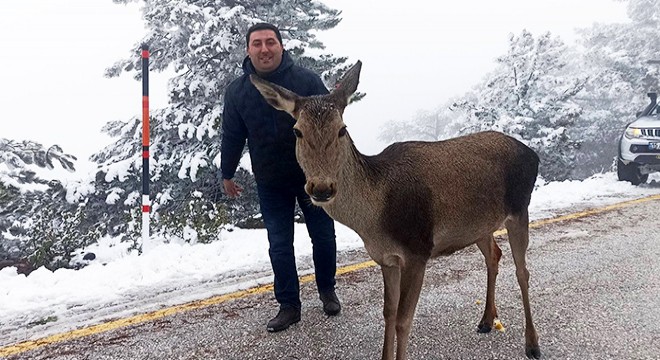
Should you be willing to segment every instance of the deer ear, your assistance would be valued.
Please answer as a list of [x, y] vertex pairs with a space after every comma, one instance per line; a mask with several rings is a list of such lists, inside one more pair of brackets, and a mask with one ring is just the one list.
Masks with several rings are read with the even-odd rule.
[[356, 64], [351, 67], [337, 84], [335, 88], [332, 93], [341, 100], [345, 101], [345, 104], [347, 104], [350, 97], [357, 89], [361, 68], [362, 63], [358, 60]]
[[299, 96], [293, 92], [285, 88], [262, 79], [254, 74], [250, 74], [250, 80], [257, 89], [262, 95], [268, 103], [276, 109], [285, 111], [293, 116], [297, 100]]

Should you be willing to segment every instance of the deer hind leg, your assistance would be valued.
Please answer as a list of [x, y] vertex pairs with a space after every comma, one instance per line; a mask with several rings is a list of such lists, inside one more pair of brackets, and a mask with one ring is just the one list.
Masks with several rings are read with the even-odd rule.
[[491, 331], [494, 321], [497, 317], [497, 312], [495, 302], [495, 288], [499, 262], [502, 254], [501, 250], [496, 243], [493, 236], [490, 235], [481, 239], [476, 244], [483, 254], [485, 259], [487, 270], [487, 288], [485, 310], [482, 318], [478, 325], [478, 333], [487, 333]]
[[541, 354], [538, 342], [538, 336], [533, 324], [529, 298], [529, 273], [526, 266], [526, 253], [529, 241], [529, 220], [526, 208], [522, 214], [509, 217], [505, 223], [516, 269], [516, 274], [521, 291], [525, 315], [525, 330], [526, 352], [527, 357], [537, 359], [541, 358]]

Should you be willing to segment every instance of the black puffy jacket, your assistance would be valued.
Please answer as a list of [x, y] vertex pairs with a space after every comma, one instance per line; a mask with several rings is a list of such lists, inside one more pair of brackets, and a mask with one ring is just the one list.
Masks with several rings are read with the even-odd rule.
[[[295, 120], [286, 112], [277, 110], [267, 103], [263, 97], [249, 80], [249, 74], [257, 74], [250, 60], [247, 56], [243, 63], [244, 74], [235, 80], [228, 86], [225, 94], [222, 129], [221, 158], [221, 170], [223, 179], [233, 178], [242, 154], [246, 139], [250, 154], [253, 173], [258, 184], [266, 186], [292, 185], [303, 184], [306, 179], [295, 157], [295, 137], [292, 130]], [[289, 54], [284, 50], [281, 64], [276, 70], [262, 78], [290, 90], [301, 96], [319, 95], [328, 93], [321, 79], [310, 70], [295, 65]]]

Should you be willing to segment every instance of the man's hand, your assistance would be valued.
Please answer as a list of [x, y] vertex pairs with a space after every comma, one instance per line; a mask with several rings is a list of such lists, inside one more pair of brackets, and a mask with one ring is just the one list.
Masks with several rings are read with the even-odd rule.
[[225, 194], [232, 198], [238, 197], [243, 190], [239, 185], [238, 185], [231, 179], [223, 179], [223, 183], [224, 189]]

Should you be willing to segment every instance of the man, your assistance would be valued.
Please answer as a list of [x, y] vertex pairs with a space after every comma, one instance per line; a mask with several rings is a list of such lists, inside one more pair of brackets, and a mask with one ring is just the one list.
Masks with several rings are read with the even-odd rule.
[[329, 93], [320, 78], [311, 71], [295, 65], [288, 53], [283, 49], [282, 38], [278, 28], [268, 23], [259, 23], [251, 27], [246, 34], [247, 56], [243, 62], [244, 74], [230, 84], [225, 93], [222, 130], [221, 169], [225, 193], [232, 198], [238, 196], [243, 189], [232, 180], [247, 140], [259, 198], [261, 212], [268, 234], [270, 259], [274, 274], [274, 293], [280, 307], [278, 314], [268, 322], [267, 331], [274, 332], [284, 330], [300, 320], [301, 306], [299, 291], [299, 283], [294, 254], [294, 212], [296, 199], [304, 215], [307, 229], [312, 240], [316, 282], [324, 312], [332, 317], [340, 312], [341, 306], [335, 292], [336, 248], [334, 222], [321, 208], [313, 206], [304, 189], [305, 177], [295, 157], [295, 137], [293, 133], [294, 119], [289, 115], [270, 106], [249, 80], [249, 75], [254, 74], [303, 96], [325, 94]]

